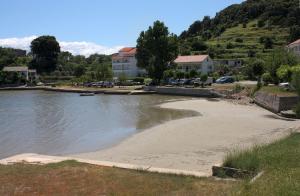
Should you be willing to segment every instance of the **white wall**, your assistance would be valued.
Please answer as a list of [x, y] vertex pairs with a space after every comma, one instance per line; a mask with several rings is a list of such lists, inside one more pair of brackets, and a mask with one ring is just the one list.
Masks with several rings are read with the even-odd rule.
[[[177, 65], [179, 71], [186, 72], [186, 67], [190, 68], [188, 70], [189, 73], [192, 70], [196, 70], [197, 72], [201, 72], [203, 74], [207, 74], [214, 71], [214, 64], [211, 58], [209, 56], [208, 58], [203, 61], [204, 62], [192, 63], [179, 63], [178, 66]], [[181, 67], [183, 68], [180, 68]]]
[[122, 57], [127, 60], [123, 62], [112, 62], [112, 68], [114, 76], [115, 77], [117, 77], [121, 75], [121, 74], [125, 74], [128, 77], [136, 77], [140, 74], [145, 74], [146, 72], [146, 71], [137, 67], [137, 61], [135, 57]]

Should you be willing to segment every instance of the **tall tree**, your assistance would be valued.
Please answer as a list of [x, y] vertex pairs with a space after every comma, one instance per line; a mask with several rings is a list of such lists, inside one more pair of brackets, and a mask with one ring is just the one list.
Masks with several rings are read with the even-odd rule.
[[174, 35], [169, 33], [168, 29], [163, 22], [157, 21], [153, 23], [153, 27], [150, 26], [148, 30], [141, 33], [137, 41], [137, 52], [136, 56], [137, 60], [137, 65], [142, 68], [145, 68], [148, 72], [149, 76], [157, 82], [161, 82], [160, 81], [163, 77], [163, 73], [168, 67], [168, 63], [172, 62], [176, 58], [178, 54], [178, 46], [177, 37]]
[[54, 71], [56, 68], [58, 60], [58, 55], [60, 52], [60, 48], [59, 44], [54, 36], [40, 36], [32, 41], [31, 44], [31, 51], [33, 55], [33, 59], [31, 63], [32, 67], [36, 68], [39, 73], [44, 73], [42, 72], [48, 73]]

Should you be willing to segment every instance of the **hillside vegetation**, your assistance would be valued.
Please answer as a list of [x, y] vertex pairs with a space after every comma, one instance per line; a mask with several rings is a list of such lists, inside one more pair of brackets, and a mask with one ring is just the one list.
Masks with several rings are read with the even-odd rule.
[[216, 14], [214, 18], [206, 16], [201, 20], [196, 21], [186, 30], [179, 36], [180, 40], [180, 54], [185, 55], [203, 53], [209, 53], [214, 59], [245, 59], [253, 57], [262, 58], [266, 57], [275, 49], [283, 46], [295, 40], [300, 38], [300, 12], [298, 0], [288, 0], [284, 1], [280, 0], [248, 0], [240, 4], [235, 4], [228, 7]]
[[[288, 28], [281, 28], [277, 26], [269, 27], [257, 27], [257, 20], [250, 22], [245, 26], [241, 24], [235, 27], [229, 28], [223, 33], [219, 36], [211, 39], [206, 42], [209, 48], [213, 48], [215, 52], [215, 58], [220, 59], [243, 59], [255, 56], [259, 58], [263, 58], [268, 55], [276, 48], [281, 47], [287, 44], [287, 39], [289, 35], [289, 31]], [[265, 47], [265, 39], [271, 39], [272, 43], [270, 47]], [[207, 51], [212, 53], [210, 50]]]

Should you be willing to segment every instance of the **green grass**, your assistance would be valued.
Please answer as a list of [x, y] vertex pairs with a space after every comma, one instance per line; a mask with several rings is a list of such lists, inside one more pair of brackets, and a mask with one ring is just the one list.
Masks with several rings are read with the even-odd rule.
[[299, 195], [300, 191], [300, 133], [294, 133], [287, 137], [269, 145], [257, 146], [249, 150], [241, 151], [237, 151], [229, 154], [224, 161], [224, 166], [250, 170], [253, 171], [264, 171], [264, 175], [252, 184], [250, 184], [246, 179], [239, 188], [234, 191], [233, 195]]
[[272, 94], [282, 96], [297, 96], [297, 95], [296, 91], [290, 91], [286, 90], [283, 88], [281, 88], [277, 86], [265, 86], [261, 88], [260, 91], [266, 92]]

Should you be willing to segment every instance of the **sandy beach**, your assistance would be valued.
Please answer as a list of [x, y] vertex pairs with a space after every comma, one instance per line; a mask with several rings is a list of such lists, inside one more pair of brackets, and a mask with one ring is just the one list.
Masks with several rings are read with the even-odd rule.
[[95, 152], [72, 155], [69, 155], [73, 157], [88, 159], [142, 165], [149, 165], [153, 167], [187, 170], [203, 172], [209, 174], [213, 165], [222, 163], [227, 152], [236, 148], [245, 148], [253, 145], [272, 141], [289, 133], [291, 129], [300, 127], [300, 120], [294, 121], [279, 119], [277, 115], [255, 105], [242, 105], [231, 103], [227, 101], [214, 99], [196, 99], [166, 103], [160, 106], [166, 108], [192, 110], [199, 112], [201, 116], [194, 117], [170, 121], [136, 134], [117, 145], [111, 148]]

